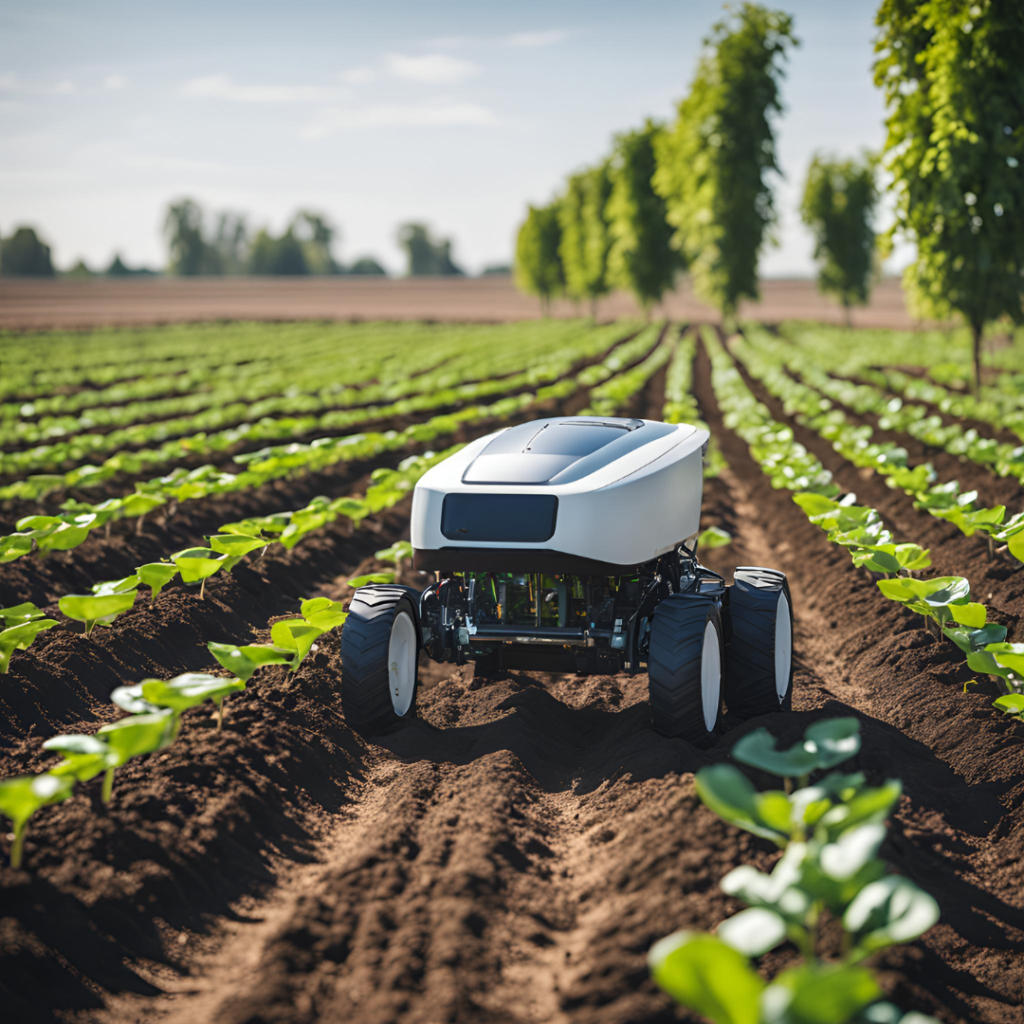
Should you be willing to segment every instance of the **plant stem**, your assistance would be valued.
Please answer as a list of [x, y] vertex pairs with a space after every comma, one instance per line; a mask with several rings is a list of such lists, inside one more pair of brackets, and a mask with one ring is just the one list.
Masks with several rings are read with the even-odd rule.
[[204, 599], [205, 581], [205, 577], [201, 583], [200, 595], [200, 599]]
[[221, 733], [224, 714], [224, 703], [223, 699], [217, 703], [218, 712], [217, 725], [217, 731]]
[[101, 799], [104, 804], [109, 804], [111, 798], [115, 768], [108, 768], [105, 773], [102, 785]]
[[20, 868], [22, 860], [23, 845], [27, 828], [27, 821], [19, 826], [15, 826], [14, 835], [14, 840], [11, 848], [10, 857], [10, 866], [16, 869]]

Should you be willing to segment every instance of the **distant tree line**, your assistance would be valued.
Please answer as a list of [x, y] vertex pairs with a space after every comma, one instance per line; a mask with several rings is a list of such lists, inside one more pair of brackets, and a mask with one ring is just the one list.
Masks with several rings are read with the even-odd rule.
[[[243, 214], [224, 210], [209, 218], [197, 201], [185, 197], [168, 205], [161, 228], [168, 248], [167, 273], [179, 276], [261, 275], [386, 275], [386, 269], [372, 256], [364, 256], [344, 265], [335, 258], [332, 250], [340, 234], [324, 213], [306, 210], [298, 211], [280, 236], [263, 227], [252, 233]], [[434, 237], [427, 225], [407, 222], [398, 229], [397, 240], [406, 254], [408, 275], [463, 275], [463, 271], [453, 260], [451, 239]], [[49, 248], [32, 227], [19, 227], [7, 238], [0, 238], [0, 274], [7, 276], [53, 277], [56, 273]], [[132, 269], [117, 254], [103, 274], [115, 277], [155, 273], [144, 268]], [[94, 277], [94, 272], [80, 259], [65, 275], [72, 277]], [[488, 268], [485, 273], [510, 272], [508, 267]]]

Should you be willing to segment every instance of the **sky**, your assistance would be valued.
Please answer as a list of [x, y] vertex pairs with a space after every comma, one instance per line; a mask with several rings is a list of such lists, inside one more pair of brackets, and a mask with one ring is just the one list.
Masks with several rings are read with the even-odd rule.
[[[83, 257], [93, 268], [107, 265], [116, 251], [131, 265], [164, 266], [167, 254], [160, 227], [168, 201], [190, 195], [208, 209], [245, 212], [251, 225], [282, 231], [298, 208], [324, 210], [341, 232], [334, 256], [345, 262], [370, 253], [396, 273], [405, 267], [395, 236], [401, 222], [424, 221], [440, 236], [453, 238], [455, 260], [471, 272], [509, 260], [527, 203], [547, 203], [569, 174], [608, 155], [614, 133], [637, 126], [647, 117], [670, 120], [692, 77], [704, 37], [722, 14], [722, 3], [702, 0], [508, 0], [500, 5], [466, 0], [334, 0], [153, 3], [65, 0], [26, 4], [0, 0], [0, 235], [30, 223], [52, 247], [55, 263], [64, 269]], [[871, 80], [874, 0], [792, 0], [778, 4], [793, 15], [801, 46], [790, 57], [783, 93], [787, 110], [777, 123], [782, 180], [777, 181], [778, 243], [761, 260], [765, 277], [813, 274], [812, 242], [797, 213], [804, 174], [815, 150], [850, 156], [883, 143], [883, 104]]]

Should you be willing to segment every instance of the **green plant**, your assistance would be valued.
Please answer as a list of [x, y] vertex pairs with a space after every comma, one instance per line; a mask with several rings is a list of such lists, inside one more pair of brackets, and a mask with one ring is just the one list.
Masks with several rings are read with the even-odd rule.
[[239, 678], [227, 679], [201, 673], [187, 673], [167, 681], [156, 679], [143, 680], [140, 686], [142, 700], [156, 707], [169, 709], [177, 718], [186, 710], [211, 700], [218, 709], [217, 731], [222, 729], [225, 697], [245, 689], [245, 681]]
[[352, 587], [357, 588], [373, 584], [392, 584], [395, 580], [395, 572], [378, 572], [363, 575], [352, 578], [347, 581], [348, 585]]
[[562, 238], [562, 230], [559, 220], [558, 206], [554, 203], [546, 207], [529, 206], [527, 216], [518, 233], [515, 254], [515, 281], [520, 290], [539, 297], [543, 315], [548, 316], [551, 298], [558, 295], [564, 287], [564, 273], [559, 252]]
[[[859, 726], [855, 718], [814, 722], [800, 742], [783, 751], [766, 729], [755, 730], [734, 746], [735, 759], [786, 780], [786, 789], [758, 792], [740, 770], [724, 763], [700, 770], [695, 781], [699, 795], [708, 807], [734, 825], [775, 842], [784, 852], [769, 874], [743, 864], [727, 874], [721, 884], [726, 893], [745, 902], [748, 907], [720, 924], [714, 936], [683, 930], [653, 945], [649, 959], [654, 980], [677, 1000], [718, 1024], [841, 1024], [864, 1021], [929, 1020], [916, 1014], [904, 1016], [890, 1004], [881, 1002], [882, 990], [864, 961], [880, 949], [918, 937], [935, 923], [940, 913], [935, 900], [905, 878], [889, 874], [877, 853], [885, 836], [884, 820], [902, 791], [893, 779], [878, 787], [867, 787], [862, 773], [831, 772], [811, 784], [810, 775], [836, 767], [860, 750]], [[803, 962], [765, 982], [749, 962], [788, 940], [799, 949]], [[822, 952], [822, 924], [830, 916], [844, 934], [840, 956], [829, 958]]]
[[119, 592], [88, 595], [66, 595], [59, 600], [58, 605], [61, 612], [70, 619], [84, 623], [86, 635], [90, 634], [96, 625], [110, 625], [121, 614], [131, 608], [137, 595], [137, 591], [133, 589], [126, 592]]
[[731, 544], [733, 539], [731, 534], [722, 528], [714, 526], [710, 526], [701, 532], [697, 539], [698, 546], [707, 550], [713, 550]]
[[16, 777], [0, 781], [0, 812], [12, 822], [14, 838], [10, 854], [10, 866], [16, 869], [21, 866], [24, 842], [29, 820], [41, 808], [62, 801], [72, 794], [73, 780], [69, 778], [43, 773], [36, 776]]
[[141, 583], [151, 588], [151, 603], [155, 601], [161, 590], [177, 576], [180, 570], [176, 564], [170, 563], [156, 562], [158, 563], [148, 563], [137, 568], [136, 573]]
[[102, 803], [110, 803], [115, 769], [124, 763], [121, 754], [98, 737], [84, 734], [69, 734], [53, 737], [43, 743], [43, 749], [63, 753], [64, 759], [48, 771], [55, 776], [69, 776], [77, 782], [85, 782], [102, 773], [104, 777], [101, 793]]
[[216, 551], [211, 548], [188, 548], [173, 554], [171, 560], [179, 570], [182, 581], [186, 584], [200, 583], [200, 599], [204, 598], [205, 580], [227, 566], [232, 556]]
[[44, 613], [29, 601], [16, 606], [0, 609], [0, 619], [4, 625], [0, 632], [0, 674], [7, 673], [13, 652], [17, 650], [27, 650], [38, 633], [56, 626], [58, 621], [44, 617]]

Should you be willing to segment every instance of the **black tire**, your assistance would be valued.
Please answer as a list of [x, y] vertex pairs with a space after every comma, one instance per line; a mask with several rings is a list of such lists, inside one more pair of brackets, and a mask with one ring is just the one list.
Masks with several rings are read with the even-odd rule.
[[[378, 731], [414, 715], [417, 676], [416, 661], [420, 644], [420, 636], [417, 610], [413, 599], [415, 592], [406, 587], [394, 585], [369, 585], [358, 589], [351, 601], [342, 631], [341, 644], [342, 673], [341, 698], [343, 713], [348, 724], [364, 734]], [[408, 646], [409, 629], [402, 616], [407, 616], [414, 628], [414, 647], [412, 651], [412, 694], [404, 713], [399, 714], [393, 701], [389, 657], [393, 631], [398, 630]], [[403, 662], [403, 698], [407, 692], [408, 664]]]
[[652, 617], [648, 658], [650, 712], [654, 728], [663, 735], [682, 738], [699, 746], [705, 746], [713, 742], [721, 711], [721, 678], [717, 682], [717, 695], [708, 691], [712, 707], [710, 724], [706, 721], [702, 677], [702, 667], [705, 654], [705, 637], [710, 623], [715, 632], [719, 670], [722, 663], [722, 626], [718, 603], [708, 595], [676, 594], [663, 599], [656, 607]]
[[[729, 590], [728, 606], [731, 623], [731, 639], [726, 651], [724, 670], [725, 701], [730, 715], [745, 719], [782, 710], [790, 710], [792, 705], [792, 603], [785, 575], [775, 570], [758, 567], [742, 567], [735, 570], [735, 583]], [[776, 665], [777, 639], [789, 647], [779, 649], [781, 672]], [[785, 612], [780, 610], [784, 600]], [[787, 634], [779, 638], [779, 632]]]

